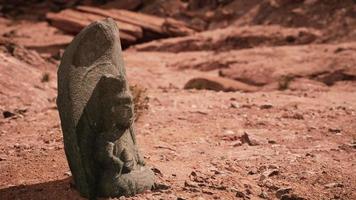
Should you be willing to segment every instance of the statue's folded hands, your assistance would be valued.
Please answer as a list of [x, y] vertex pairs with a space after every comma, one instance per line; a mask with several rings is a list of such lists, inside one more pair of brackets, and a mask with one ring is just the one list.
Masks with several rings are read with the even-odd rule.
[[123, 169], [122, 173], [127, 173], [131, 172], [134, 168], [135, 165], [133, 156], [129, 153], [128, 153], [127, 149], [124, 149], [121, 154], [122, 159], [124, 163]]
[[137, 151], [137, 155], [138, 163], [139, 164], [143, 166], [147, 165], [146, 164], [144, 160], [144, 159], [139, 151]]
[[115, 169], [120, 175], [123, 168], [124, 164], [124, 163], [120, 158], [114, 155], [114, 150], [115, 144], [111, 142], [103, 141], [103, 139], [99, 137], [98, 138], [97, 147], [96, 160], [97, 160], [100, 167], [103, 168]]

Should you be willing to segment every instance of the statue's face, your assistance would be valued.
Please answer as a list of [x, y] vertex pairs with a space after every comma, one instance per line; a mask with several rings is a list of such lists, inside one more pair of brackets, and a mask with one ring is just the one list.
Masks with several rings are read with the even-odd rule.
[[133, 110], [133, 99], [130, 93], [129, 92], [125, 92], [116, 95], [113, 100], [113, 103], [111, 107], [111, 113], [113, 121], [113, 122], [117, 128], [127, 128], [132, 124], [133, 120], [134, 111]]
[[105, 77], [101, 80], [101, 84], [102, 89], [100, 94], [101, 102], [101, 120], [103, 123], [103, 128], [108, 131], [115, 129], [126, 129], [130, 127], [133, 121], [134, 116], [133, 105], [133, 98], [126, 84], [126, 80], [123, 78], [111, 78]]

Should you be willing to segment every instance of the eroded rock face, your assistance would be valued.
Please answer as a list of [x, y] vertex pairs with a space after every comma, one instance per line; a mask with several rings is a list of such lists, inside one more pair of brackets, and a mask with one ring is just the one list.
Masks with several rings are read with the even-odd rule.
[[197, 77], [190, 80], [185, 84], [184, 88], [187, 89], [205, 89], [217, 91], [223, 91], [227, 92], [238, 91], [251, 92], [255, 92], [259, 89], [257, 87], [246, 84], [241, 82], [226, 78], [221, 77], [205, 76], [203, 77]]
[[67, 48], [62, 59], [58, 72], [58, 96], [57, 101], [64, 138], [65, 151], [71, 171], [77, 188], [84, 197], [94, 198], [98, 196], [107, 197], [129, 196], [152, 188], [154, 181], [153, 171], [146, 167], [137, 147], [133, 125], [133, 116], [134, 118], [132, 96], [127, 83], [125, 69], [122, 57], [118, 28], [114, 20], [110, 19], [105, 20], [92, 23], [78, 34]]

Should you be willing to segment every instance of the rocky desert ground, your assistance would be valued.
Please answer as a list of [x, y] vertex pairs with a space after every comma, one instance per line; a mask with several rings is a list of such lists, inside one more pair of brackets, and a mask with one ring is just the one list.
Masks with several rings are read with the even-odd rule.
[[120, 27], [124, 58], [130, 84], [134, 88], [138, 115], [136, 126], [138, 142], [148, 165], [153, 167], [158, 185], [154, 191], [120, 199], [268, 199], [300, 200], [339, 199], [349, 200], [356, 199], [356, 6], [352, 0], [175, 0], [170, 1], [148, 0], [85, 1], [6, 0], [0, 2], [0, 138], [0, 199], [83, 199], [75, 189], [64, 152], [62, 133], [56, 104], [57, 88], [57, 68], [65, 47], [80, 30], [91, 22], [107, 17], [114, 17]]

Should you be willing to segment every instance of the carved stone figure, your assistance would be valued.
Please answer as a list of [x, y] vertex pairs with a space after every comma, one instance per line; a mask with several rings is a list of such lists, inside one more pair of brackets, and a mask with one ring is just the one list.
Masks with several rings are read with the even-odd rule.
[[83, 196], [94, 199], [98, 196], [107, 197], [129, 196], [152, 188], [154, 184], [154, 176], [152, 171], [146, 167], [144, 161], [137, 148], [135, 133], [133, 126], [133, 100], [127, 83], [125, 69], [122, 56], [118, 27], [112, 19], [106, 19], [102, 21], [92, 23], [78, 34], [67, 48], [63, 56], [58, 71], [58, 95], [57, 102], [64, 139], [65, 153], [77, 188]]

